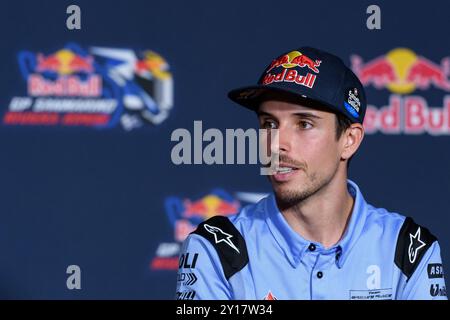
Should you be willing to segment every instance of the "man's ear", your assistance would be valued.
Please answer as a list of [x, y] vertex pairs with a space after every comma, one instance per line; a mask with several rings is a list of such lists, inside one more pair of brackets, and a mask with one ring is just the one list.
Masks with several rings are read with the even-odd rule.
[[348, 128], [347, 128], [343, 135], [343, 147], [341, 155], [341, 158], [344, 160], [348, 159], [356, 152], [360, 145], [364, 137], [364, 126], [358, 123], [354, 123]]

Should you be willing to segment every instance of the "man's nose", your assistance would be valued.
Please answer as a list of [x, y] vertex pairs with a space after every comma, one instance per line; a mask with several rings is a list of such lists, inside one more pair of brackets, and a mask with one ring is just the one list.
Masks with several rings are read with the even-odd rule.
[[292, 139], [292, 135], [289, 134], [286, 129], [279, 129], [278, 133], [279, 135], [279, 152], [282, 153], [288, 153], [291, 149]]

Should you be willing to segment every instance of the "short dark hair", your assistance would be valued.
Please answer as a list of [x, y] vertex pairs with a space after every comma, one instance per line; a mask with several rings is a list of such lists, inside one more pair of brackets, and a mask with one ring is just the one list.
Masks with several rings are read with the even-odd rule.
[[[350, 127], [352, 122], [351, 121], [349, 118], [340, 113], [335, 113], [336, 115], [336, 140], [340, 140], [339, 139], [344, 132]], [[353, 157], [352, 155], [348, 160], [347, 163], [347, 168], [349, 168], [349, 166], [350, 162]]]

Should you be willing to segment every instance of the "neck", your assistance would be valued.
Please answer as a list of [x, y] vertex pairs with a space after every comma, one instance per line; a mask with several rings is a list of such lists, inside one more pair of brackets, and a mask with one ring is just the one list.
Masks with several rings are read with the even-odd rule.
[[326, 248], [330, 247], [337, 243], [342, 237], [349, 221], [355, 199], [348, 193], [346, 175], [339, 177], [338, 173], [331, 181], [316, 193], [291, 207], [282, 210], [282, 213], [286, 220], [293, 230], [306, 239], [320, 243]]

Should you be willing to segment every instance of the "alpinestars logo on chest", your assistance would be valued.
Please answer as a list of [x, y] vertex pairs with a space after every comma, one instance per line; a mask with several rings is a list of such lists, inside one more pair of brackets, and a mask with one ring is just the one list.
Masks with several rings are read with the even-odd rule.
[[414, 263], [417, 257], [419, 250], [427, 244], [420, 239], [421, 233], [421, 228], [419, 227], [414, 235], [413, 236], [410, 232], [410, 242], [408, 250], [409, 259], [410, 263]]
[[217, 244], [221, 242], [224, 242], [233, 249], [239, 253], [240, 253], [238, 249], [231, 240], [233, 236], [221, 230], [220, 228], [206, 224], [204, 224], [204, 226], [205, 230], [214, 235], [216, 245]]

